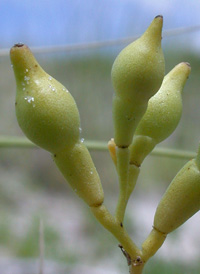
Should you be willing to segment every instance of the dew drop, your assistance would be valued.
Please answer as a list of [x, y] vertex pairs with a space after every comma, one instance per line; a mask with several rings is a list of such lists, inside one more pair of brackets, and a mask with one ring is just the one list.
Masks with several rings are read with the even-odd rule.
[[23, 98], [28, 102], [29, 103], [35, 102], [34, 101], [34, 97], [30, 96], [27, 96]]
[[65, 88], [62, 89], [62, 90], [68, 93], [69, 91]]
[[24, 91], [27, 89], [24, 87], [23, 90]]
[[40, 84], [40, 81], [38, 80], [33, 81], [38, 85]]
[[84, 141], [84, 138], [81, 138], [81, 143], [85, 142]]
[[93, 174], [93, 171], [90, 171], [90, 174]]
[[24, 76], [24, 80], [27, 81], [31, 80], [30, 79], [30, 77], [26, 76]]
[[30, 70], [26, 69], [25, 72], [28, 72]]
[[80, 126], [79, 128], [79, 132], [81, 135], [82, 131], [82, 128]]
[[52, 79], [52, 77], [50, 75], [48, 79], [51, 81]]

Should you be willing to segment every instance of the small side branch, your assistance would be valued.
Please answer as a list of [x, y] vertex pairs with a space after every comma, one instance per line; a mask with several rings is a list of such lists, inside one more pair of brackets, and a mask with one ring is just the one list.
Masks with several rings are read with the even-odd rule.
[[141, 251], [132, 240], [125, 229], [117, 219], [111, 215], [111, 214], [108, 210], [104, 205], [102, 205], [98, 207], [91, 207], [92, 212], [96, 218], [102, 225], [105, 228], [112, 233], [114, 237], [118, 240], [123, 247], [130, 256], [132, 258], [137, 258], [137, 256], [141, 256]]

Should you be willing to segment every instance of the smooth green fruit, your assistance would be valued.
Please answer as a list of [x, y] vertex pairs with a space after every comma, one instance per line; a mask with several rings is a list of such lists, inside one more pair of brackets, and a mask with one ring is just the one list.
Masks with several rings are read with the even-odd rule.
[[16, 106], [16, 113], [18, 122], [22, 130], [31, 141], [50, 152], [54, 155], [54, 160], [60, 170], [75, 192], [90, 206], [98, 206], [103, 203], [104, 195], [101, 183], [99, 177], [87, 148], [80, 140], [79, 134], [80, 122], [79, 113], [75, 101], [66, 88], [56, 80], [47, 74], [40, 66], [27, 46], [22, 44], [17, 44], [10, 50], [10, 55], [15, 75], [17, 85]]
[[97, 207], [103, 203], [104, 197], [101, 182], [95, 167], [91, 158], [89, 152], [83, 142], [79, 142], [72, 148], [68, 149], [68, 148], [58, 153], [54, 154], [54, 161], [65, 178], [71, 186], [76, 193], [90, 206]]
[[78, 142], [79, 138], [79, 132], [80, 122], [79, 113], [75, 102], [73, 98], [66, 88], [60, 83], [45, 72], [40, 66], [27, 46], [22, 44], [17, 44], [11, 48], [10, 54], [11, 62], [12, 63], [15, 75], [17, 87], [16, 102], [16, 114], [19, 125], [28, 138], [37, 145], [53, 153], [61, 150], [67, 146], [72, 146]]
[[113, 65], [111, 74], [113, 86], [115, 91], [115, 95], [113, 99], [113, 114], [115, 133], [114, 139], [117, 146], [122, 147], [128, 147], [132, 141], [134, 131], [139, 121], [145, 112], [149, 98], [157, 92], [162, 82], [164, 75], [165, 65], [163, 53], [161, 47], [161, 34], [163, 22], [162, 16], [156, 16], [149, 27], [143, 35], [138, 39], [121, 51], [117, 57]]
[[191, 217], [198, 211], [200, 210], [200, 175], [199, 154], [197, 158], [190, 161], [180, 170], [171, 183], [166, 191], [157, 208], [154, 219], [154, 227], [159, 231], [166, 234], [170, 233], [181, 225]]
[[147, 155], [150, 153], [157, 144], [169, 137], [176, 128], [180, 120], [182, 113], [182, 92], [191, 70], [191, 66], [187, 63], [183, 62], [173, 68], [165, 77], [161, 86], [160, 90], [149, 100], [147, 110], [137, 127], [130, 150], [131, 150], [130, 162], [135, 164], [139, 166]]

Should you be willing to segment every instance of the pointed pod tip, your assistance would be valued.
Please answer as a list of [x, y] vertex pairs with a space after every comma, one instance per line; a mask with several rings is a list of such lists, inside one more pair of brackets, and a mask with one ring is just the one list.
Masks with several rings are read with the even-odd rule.
[[11, 47], [10, 52], [10, 54], [14, 54], [14, 53], [19, 51], [23, 51], [23, 50], [28, 48], [25, 44], [21, 43], [17, 43], [12, 46], [14, 47]]
[[190, 69], [191, 67], [190, 63], [186, 62], [184, 62]]
[[12, 47], [23, 47], [24, 45], [24, 44], [20, 42], [13, 45], [15, 46]]
[[25, 44], [21, 43], [16, 43], [18, 44], [14, 44], [14, 45], [10, 50], [10, 59], [15, 73], [19, 74], [22, 72], [23, 75], [24, 71], [25, 70], [35, 66], [36, 64], [38, 68], [38, 64], [33, 55], [29, 47]]
[[186, 66], [190, 68], [191, 68], [191, 66], [189, 62], [182, 62], [177, 65], [178, 66]]
[[200, 143], [199, 141], [199, 145], [196, 158], [195, 159], [196, 164], [199, 170], [200, 170]]
[[30, 50], [28, 46], [26, 44], [22, 43], [17, 43], [13, 45], [10, 50], [10, 55], [21, 54], [22, 52], [29, 51], [30, 53]]
[[161, 25], [162, 27], [163, 23], [163, 16], [161, 15], [157, 15], [154, 19], [153, 21], [157, 23], [155, 24]]
[[163, 16], [161, 15], [157, 15], [154, 19], [154, 21], [159, 22], [162, 24], [163, 24]]
[[11, 51], [12, 49], [16, 50], [20, 49], [20, 50], [25, 48], [29, 48], [28, 47], [26, 44], [22, 43], [17, 43], [15, 44], [11, 47]]
[[158, 15], [154, 17], [156, 18], [154, 19], [159, 18], [163, 19], [163, 16], [162, 15]]
[[184, 71], [188, 72], [188, 76], [189, 75], [191, 70], [191, 66], [190, 63], [186, 62], [182, 62], [180, 63], [176, 66], [174, 67], [182, 71]]
[[161, 15], [157, 15], [151, 23], [148, 28], [144, 34], [145, 35], [146, 35], [152, 39], [153, 36], [153, 40], [160, 43], [160, 42], [162, 38], [162, 34], [160, 33], [162, 33], [163, 21], [163, 16]]

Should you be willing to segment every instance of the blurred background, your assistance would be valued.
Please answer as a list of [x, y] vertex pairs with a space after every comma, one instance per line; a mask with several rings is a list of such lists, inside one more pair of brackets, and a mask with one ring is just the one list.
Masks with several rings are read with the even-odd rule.
[[[110, 73], [113, 61], [117, 55], [126, 45], [138, 36], [143, 33], [155, 16], [161, 13], [164, 17], [163, 38], [162, 44], [166, 60], [166, 73], [170, 71], [175, 65], [183, 61], [191, 63], [192, 72], [185, 87], [183, 95], [183, 115], [178, 127], [171, 137], [158, 146], [196, 152], [199, 143], [200, 131], [199, 123], [200, 117], [200, 95], [199, 91], [200, 81], [200, 2], [196, 0], [191, 1], [181, 0], [168, 1], [146, 0], [135, 1], [131, 0], [72, 0], [50, 0], [46, 1], [0, 0], [0, 15], [0, 136], [23, 136], [16, 120], [14, 107], [15, 97], [15, 81], [9, 58], [9, 48], [19, 42], [25, 43], [33, 50], [38, 61], [47, 72], [66, 86], [76, 100], [81, 115], [82, 138], [89, 140], [107, 141], [113, 137], [112, 114], [111, 104], [113, 91], [110, 79]], [[49, 154], [41, 149], [6, 147], [0, 146], [0, 274], [67, 274], [90, 273], [119, 274], [128, 272], [127, 264], [118, 247], [118, 242], [98, 224], [85, 204], [72, 192], [55, 166]], [[125, 226], [136, 243], [140, 245], [150, 232], [156, 207], [167, 186], [187, 160], [154, 156], [150, 155], [144, 162], [136, 188], [128, 205]], [[164, 245], [149, 262], [144, 273], [174, 273], [179, 274], [200, 273], [200, 238], [199, 234], [200, 218], [198, 213], [183, 226], [169, 235]], [[113, 213], [118, 195], [118, 184], [115, 169], [107, 151], [92, 151], [91, 155], [99, 172], [105, 192], [105, 203]], [[45, 258], [43, 272], [39, 272], [40, 262], [39, 237], [43, 231], [45, 246], [44, 252]]]

